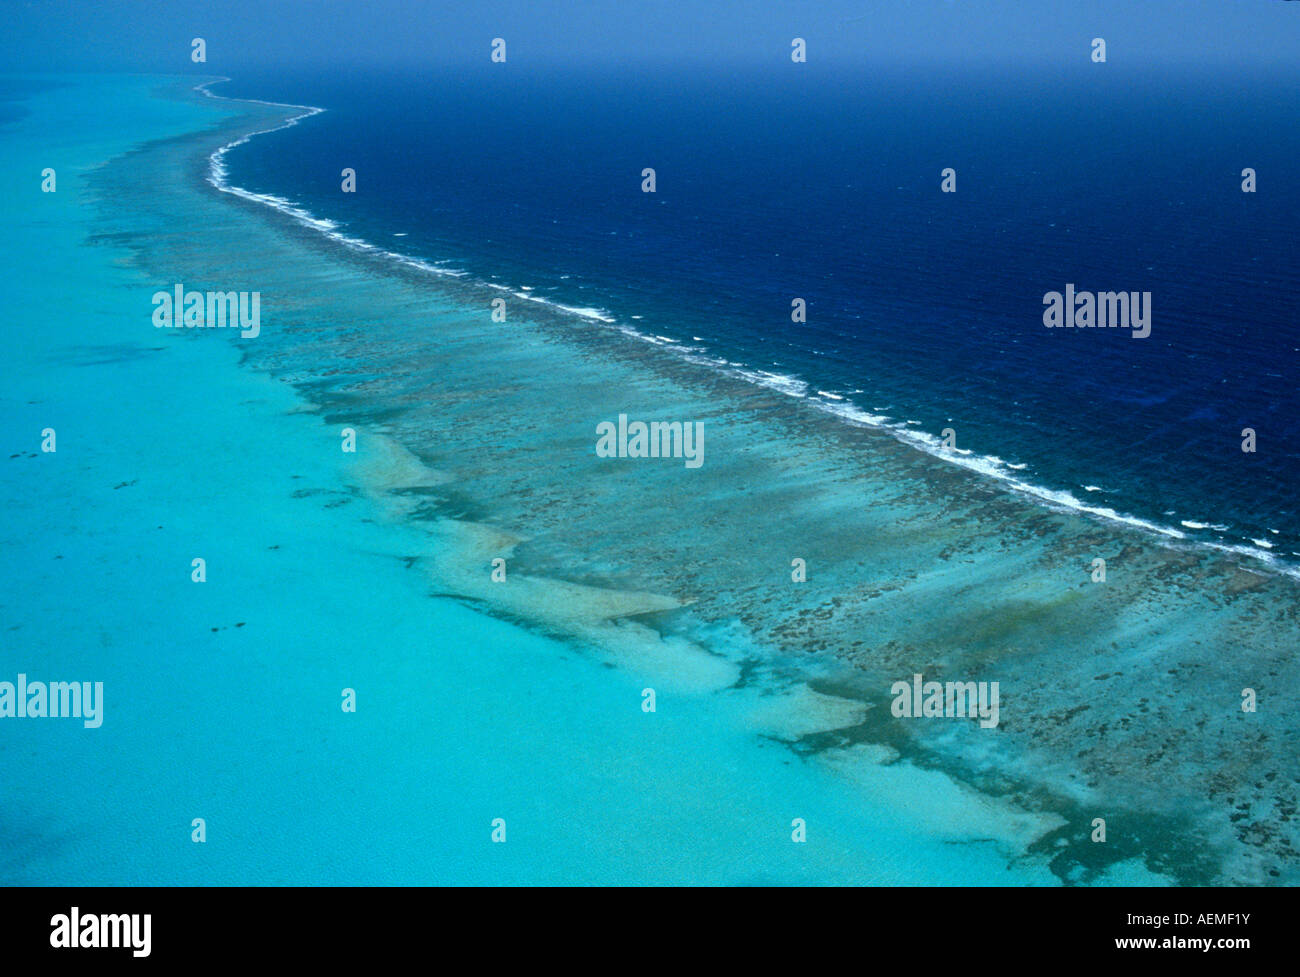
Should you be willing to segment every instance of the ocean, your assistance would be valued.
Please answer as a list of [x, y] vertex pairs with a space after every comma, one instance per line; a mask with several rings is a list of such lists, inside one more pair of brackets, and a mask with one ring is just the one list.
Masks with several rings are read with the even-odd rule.
[[[1283, 707], [1295, 694], [1297, 525], [1292, 502], [1296, 274], [1286, 232], [1297, 194], [1282, 175], [1296, 148], [1285, 79], [1148, 73], [942, 75], [563, 72], [532, 81], [511, 68], [457, 73], [26, 79], [4, 90], [0, 166], [13, 187], [5, 259], [14, 283], [10, 354], [4, 362], [4, 673], [105, 682], [103, 726], [32, 719], [5, 724], [0, 879], [7, 883], [1186, 884], [1295, 881], [1296, 730]], [[1043, 294], [1066, 288], [1152, 292], [1152, 331], [1044, 329]], [[897, 716], [893, 684], [920, 676], [1000, 685], [999, 722], [917, 722]], [[260, 334], [158, 327], [152, 297], [175, 287], [259, 292]], [[621, 417], [703, 424], [703, 463], [598, 456], [597, 427]], [[57, 193], [39, 192], [44, 159], [60, 173]], [[1259, 171], [1259, 193], [1241, 193], [1243, 167]], [[956, 169], [957, 193], [940, 193], [943, 168]], [[1258, 431], [1258, 451], [1241, 452], [1242, 428]], [[1263, 705], [1243, 712], [1243, 686]]]
[[[326, 107], [328, 112], [229, 154], [231, 183], [293, 202], [349, 237], [576, 310], [855, 420], [885, 426], [923, 450], [936, 450], [951, 427], [957, 449], [947, 455], [1050, 503], [1140, 523], [1168, 536], [1232, 547], [1294, 571], [1300, 564], [1300, 516], [1293, 501], [1300, 453], [1286, 432], [1300, 393], [1288, 364], [1300, 351], [1293, 219], [1300, 191], [1287, 175], [1300, 149], [1294, 79], [1283, 73], [1081, 65], [1067, 69], [846, 70], [809, 64], [782, 69], [536, 71], [488, 64], [435, 73], [241, 78], [214, 91]], [[1080, 290], [1151, 292], [1152, 335], [1044, 330], [1043, 295], [1071, 285]], [[357, 172], [358, 192], [339, 192], [345, 165]], [[1243, 194], [1241, 170], [1259, 173], [1260, 191]], [[641, 193], [641, 170], [656, 168], [656, 193]], [[945, 167], [956, 170], [956, 193], [939, 192]], [[1258, 451], [1242, 452], [1243, 428], [1257, 430]], [[790, 321], [794, 298], [807, 302], [807, 323]]]

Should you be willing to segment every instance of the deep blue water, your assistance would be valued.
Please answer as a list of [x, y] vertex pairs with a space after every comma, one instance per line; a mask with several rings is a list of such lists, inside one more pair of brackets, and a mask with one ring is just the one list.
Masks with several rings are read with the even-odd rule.
[[[1203, 539], [1233, 545], [1266, 539], [1279, 559], [1300, 563], [1300, 522], [1293, 491], [1300, 464], [1294, 421], [1300, 401], [1294, 366], [1300, 345], [1295, 225], [1300, 209], [1296, 76], [1182, 70], [1157, 73], [1089, 63], [1067, 70], [990, 69], [839, 72], [793, 63], [784, 70], [707, 69], [543, 72], [486, 63], [479, 68], [416, 74], [246, 75], [215, 89], [223, 94], [322, 106], [329, 111], [238, 148], [227, 156], [231, 183], [287, 198], [375, 244], [574, 306], [604, 309], [620, 324], [683, 342], [715, 358], [788, 377], [930, 436], [953, 427], [959, 448], [1017, 465], [1001, 473]], [[1136, 340], [1125, 330], [1048, 330], [1042, 325], [1043, 295], [1068, 283], [1082, 290], [1151, 291], [1151, 337]], [[957, 193], [940, 193], [942, 168], [957, 169]], [[340, 192], [342, 168], [357, 170], [358, 193]], [[808, 323], [791, 323], [793, 297], [808, 301]], [[1241, 192], [1244, 167], [1258, 171], [1258, 193]], [[657, 193], [641, 192], [642, 168], [656, 168]], [[1257, 430], [1258, 452], [1242, 453], [1241, 430]]]

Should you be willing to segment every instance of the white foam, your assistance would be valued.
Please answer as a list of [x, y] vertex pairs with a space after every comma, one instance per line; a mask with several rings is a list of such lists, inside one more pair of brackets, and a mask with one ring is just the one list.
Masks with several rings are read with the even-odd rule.
[[1239, 556], [1246, 556], [1263, 564], [1271, 570], [1296, 580], [1300, 580], [1300, 568], [1280, 561], [1266, 549], [1261, 547], [1235, 544], [1225, 544], [1213, 542], [1205, 542], [1201, 545], [1223, 552]]
[[352, 249], [389, 258], [402, 264], [435, 274], [453, 277], [464, 277], [466, 273], [452, 269], [441, 268], [432, 263], [378, 247], [365, 240], [344, 235], [333, 221], [318, 217], [287, 199], [270, 194], [260, 194], [229, 183], [225, 157], [230, 150], [248, 142], [255, 136], [285, 129], [297, 124], [302, 120], [324, 112], [324, 108], [272, 102], [254, 99], [231, 99], [211, 93], [206, 86], [230, 79], [223, 78], [195, 86], [196, 90], [213, 99], [247, 102], [277, 107], [303, 110], [301, 114], [295, 115], [278, 125], [248, 133], [218, 148], [209, 157], [209, 183], [220, 191], [268, 206]]
[[809, 384], [801, 380], [787, 375], [768, 372], [764, 370], [736, 368], [733, 374], [756, 384], [796, 398], [805, 398]]
[[885, 430], [901, 441], [941, 459], [998, 480], [1019, 493], [1031, 497], [1056, 509], [1083, 513], [1105, 520], [1144, 530], [1170, 539], [1185, 539], [1187, 535], [1178, 530], [1119, 512], [1111, 508], [1085, 504], [1068, 491], [1054, 490], [1028, 482], [1014, 474], [1025, 466], [1014, 467], [993, 455], [979, 455], [969, 451], [954, 451], [945, 447], [942, 441], [933, 435], [891, 421], [886, 415], [866, 413], [850, 403], [842, 405], [810, 400], [812, 405], [841, 417], [848, 422]]
[[[968, 449], [949, 449], [936, 436], [912, 428], [920, 423], [914, 420], [894, 424], [881, 407], [870, 413], [837, 394], [817, 390], [820, 399], [808, 396], [808, 383], [795, 377], [754, 368], [703, 353], [698, 347], [684, 346], [667, 337], [642, 333], [630, 326], [620, 325], [610, 312], [601, 308], [570, 306], [492, 282], [480, 283], [588, 320], [616, 325], [623, 334], [676, 351], [687, 359], [800, 400], [850, 423], [887, 431], [902, 442], [942, 460], [995, 479], [1012, 490], [1059, 511], [1080, 513], [1173, 540], [1187, 540], [1187, 533], [1109, 508], [1083, 503], [1070, 492], [1054, 490], [1028, 482], [1014, 474], [1028, 467], [1023, 463], [1008, 463], [994, 455], [978, 455]], [[304, 110], [278, 126], [246, 134], [211, 153], [209, 182], [219, 190], [270, 206], [351, 248], [389, 258], [402, 264], [438, 275], [462, 278], [468, 273], [382, 249], [366, 241], [342, 234], [335, 223], [317, 216], [283, 198], [252, 192], [229, 184], [223, 158], [229, 150], [248, 142], [253, 136], [284, 129], [326, 110], [318, 107], [293, 105], [249, 99], [226, 99], [207, 90], [209, 82], [195, 87], [209, 97]], [[1237, 546], [1200, 541], [1202, 545], [1262, 561], [1279, 572], [1300, 580], [1300, 569], [1280, 563], [1266, 551], [1272, 546], [1254, 539], [1255, 547]], [[1186, 528], [1225, 531], [1228, 526], [1184, 520], [1181, 524]], [[1085, 492], [1104, 491], [1095, 485], [1083, 485]]]

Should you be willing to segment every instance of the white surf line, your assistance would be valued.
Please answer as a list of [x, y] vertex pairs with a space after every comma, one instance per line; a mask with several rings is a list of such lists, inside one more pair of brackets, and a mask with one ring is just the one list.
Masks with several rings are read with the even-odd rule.
[[[834, 402], [807, 396], [808, 383], [793, 376], [759, 370], [697, 354], [703, 350], [624, 326], [618, 326], [623, 334], [676, 352], [685, 359], [804, 402], [847, 423], [884, 431], [919, 452], [987, 477], [1049, 509], [1088, 516], [1117, 525], [1146, 532], [1165, 544], [1176, 541], [1253, 559], [1273, 571], [1300, 580], [1300, 568], [1290, 566], [1262, 547], [1231, 546], [1192, 538], [1180, 530], [1121, 513], [1111, 508], [1086, 504], [1069, 492], [1043, 487], [1010, 473], [1024, 468], [991, 455], [973, 455], [968, 451], [951, 451], [929, 432], [912, 431], [882, 415], [868, 413], [849, 400], [837, 397]], [[466, 272], [443, 268], [338, 232], [336, 223], [316, 216], [285, 199], [267, 194], [260, 194], [229, 184], [223, 161], [226, 151], [248, 142], [254, 136], [284, 129], [327, 110], [318, 107], [243, 98], [230, 98], [212, 93], [206, 86], [232, 80], [226, 76], [195, 86], [195, 90], [216, 99], [304, 110], [279, 125], [246, 134], [211, 153], [209, 181], [216, 189], [269, 206], [355, 250], [381, 255], [428, 272], [458, 278], [468, 277]], [[590, 321], [616, 325], [618, 321], [603, 309], [569, 306], [492, 282], [476, 283], [511, 293], [522, 299], [542, 304]], [[1186, 528], [1200, 528], [1185, 522]]]
[[464, 277], [466, 273], [455, 269], [444, 268], [416, 258], [382, 248], [366, 240], [345, 235], [338, 230], [339, 225], [328, 219], [320, 217], [284, 198], [269, 194], [260, 194], [229, 183], [224, 157], [229, 150], [247, 143], [255, 136], [282, 130], [298, 124], [302, 120], [323, 113], [326, 108], [245, 98], [234, 98], [218, 95], [209, 90], [206, 86], [232, 80], [224, 77], [197, 85], [194, 89], [211, 98], [235, 102], [244, 102], [280, 108], [301, 109], [302, 112], [277, 125], [247, 133], [210, 153], [208, 183], [223, 192], [270, 207], [352, 249], [369, 254], [380, 255], [433, 274], [451, 277]]

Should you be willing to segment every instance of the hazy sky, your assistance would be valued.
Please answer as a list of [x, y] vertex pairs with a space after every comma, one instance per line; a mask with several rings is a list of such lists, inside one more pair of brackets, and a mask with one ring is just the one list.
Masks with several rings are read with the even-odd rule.
[[509, 63], [611, 61], [788, 60], [790, 38], [807, 38], [809, 58], [840, 63], [995, 61], [1016, 64], [1086, 57], [1093, 36], [1107, 39], [1109, 62], [1184, 63], [1300, 63], [1300, 1], [1276, 0], [457, 0], [5, 0], [0, 38], [0, 70], [112, 70], [191, 71], [189, 41], [197, 35], [207, 40], [209, 72], [352, 63], [445, 64], [486, 57], [492, 37], [506, 38]]

